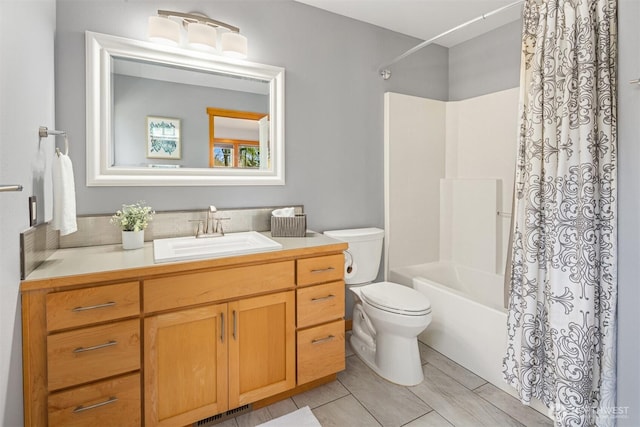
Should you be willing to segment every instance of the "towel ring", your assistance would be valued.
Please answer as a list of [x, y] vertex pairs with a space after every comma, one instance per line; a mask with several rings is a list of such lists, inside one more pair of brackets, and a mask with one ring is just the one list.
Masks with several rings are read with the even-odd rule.
[[[64, 135], [65, 148], [64, 146], [65, 151], [64, 154], [67, 155], [68, 155], [68, 151], [69, 147], [68, 142], [68, 137], [66, 133]], [[60, 148], [57, 147], [55, 148], [56, 154], [59, 158], [61, 154]]]
[[[57, 136], [58, 135], [64, 136], [65, 140], [65, 155], [68, 155], [68, 136], [66, 131], [54, 130], [50, 130], [44, 126], [39, 126], [39, 135], [40, 139], [45, 138], [51, 135]], [[57, 156], [60, 157], [61, 153], [60, 149], [57, 146], [55, 150]]]

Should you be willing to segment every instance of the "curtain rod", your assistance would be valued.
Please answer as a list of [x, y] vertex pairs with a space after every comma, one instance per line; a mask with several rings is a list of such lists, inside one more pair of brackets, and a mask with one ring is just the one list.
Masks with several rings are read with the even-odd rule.
[[388, 68], [391, 66], [410, 55], [427, 46], [439, 39], [456, 31], [476, 22], [484, 19], [520, 4], [524, 2], [524, 0], [519, 0], [479, 16], [461, 24], [420, 43], [386, 64], [381, 65], [378, 69], [381, 76], [386, 80], [391, 77], [391, 72]]

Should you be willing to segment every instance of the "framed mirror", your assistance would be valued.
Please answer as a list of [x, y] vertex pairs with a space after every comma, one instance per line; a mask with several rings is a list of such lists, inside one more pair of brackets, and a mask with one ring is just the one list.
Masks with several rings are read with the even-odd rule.
[[86, 31], [87, 127], [87, 186], [183, 186], [206, 185], [284, 185], [284, 69], [176, 47], [171, 47]]

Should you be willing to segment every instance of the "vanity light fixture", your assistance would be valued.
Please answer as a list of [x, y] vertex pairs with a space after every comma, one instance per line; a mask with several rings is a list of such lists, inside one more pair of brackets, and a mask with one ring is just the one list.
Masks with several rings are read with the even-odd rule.
[[148, 29], [148, 38], [155, 42], [172, 45], [177, 45], [180, 40], [180, 30], [178, 22], [171, 20], [166, 17], [158, 16], [153, 16], [149, 18]]
[[[205, 15], [197, 13], [186, 13], [164, 10], [157, 10], [157, 16], [150, 16], [148, 23], [148, 38], [153, 41], [175, 45], [180, 44], [180, 21], [187, 30], [187, 45], [195, 49], [213, 51], [217, 49], [217, 30], [222, 29], [220, 50], [226, 55], [238, 58], [247, 58], [247, 38], [239, 33], [239, 28], [210, 18]], [[177, 18], [177, 21], [170, 18]]]

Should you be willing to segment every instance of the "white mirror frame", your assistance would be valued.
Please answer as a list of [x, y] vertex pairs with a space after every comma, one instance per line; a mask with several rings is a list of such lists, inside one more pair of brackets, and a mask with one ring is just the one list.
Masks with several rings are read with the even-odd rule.
[[[284, 68], [254, 63], [176, 47], [172, 47], [91, 32], [86, 32], [86, 130], [87, 134], [86, 151], [87, 186], [201, 186], [224, 185], [284, 185]], [[271, 164], [269, 169], [252, 170], [242, 169], [188, 168], [163, 169], [157, 168], [139, 168], [112, 166], [113, 139], [112, 126], [112, 92], [111, 73], [114, 57], [134, 59], [269, 81], [270, 91], [269, 103], [270, 109], [270, 139], [272, 146]]]

